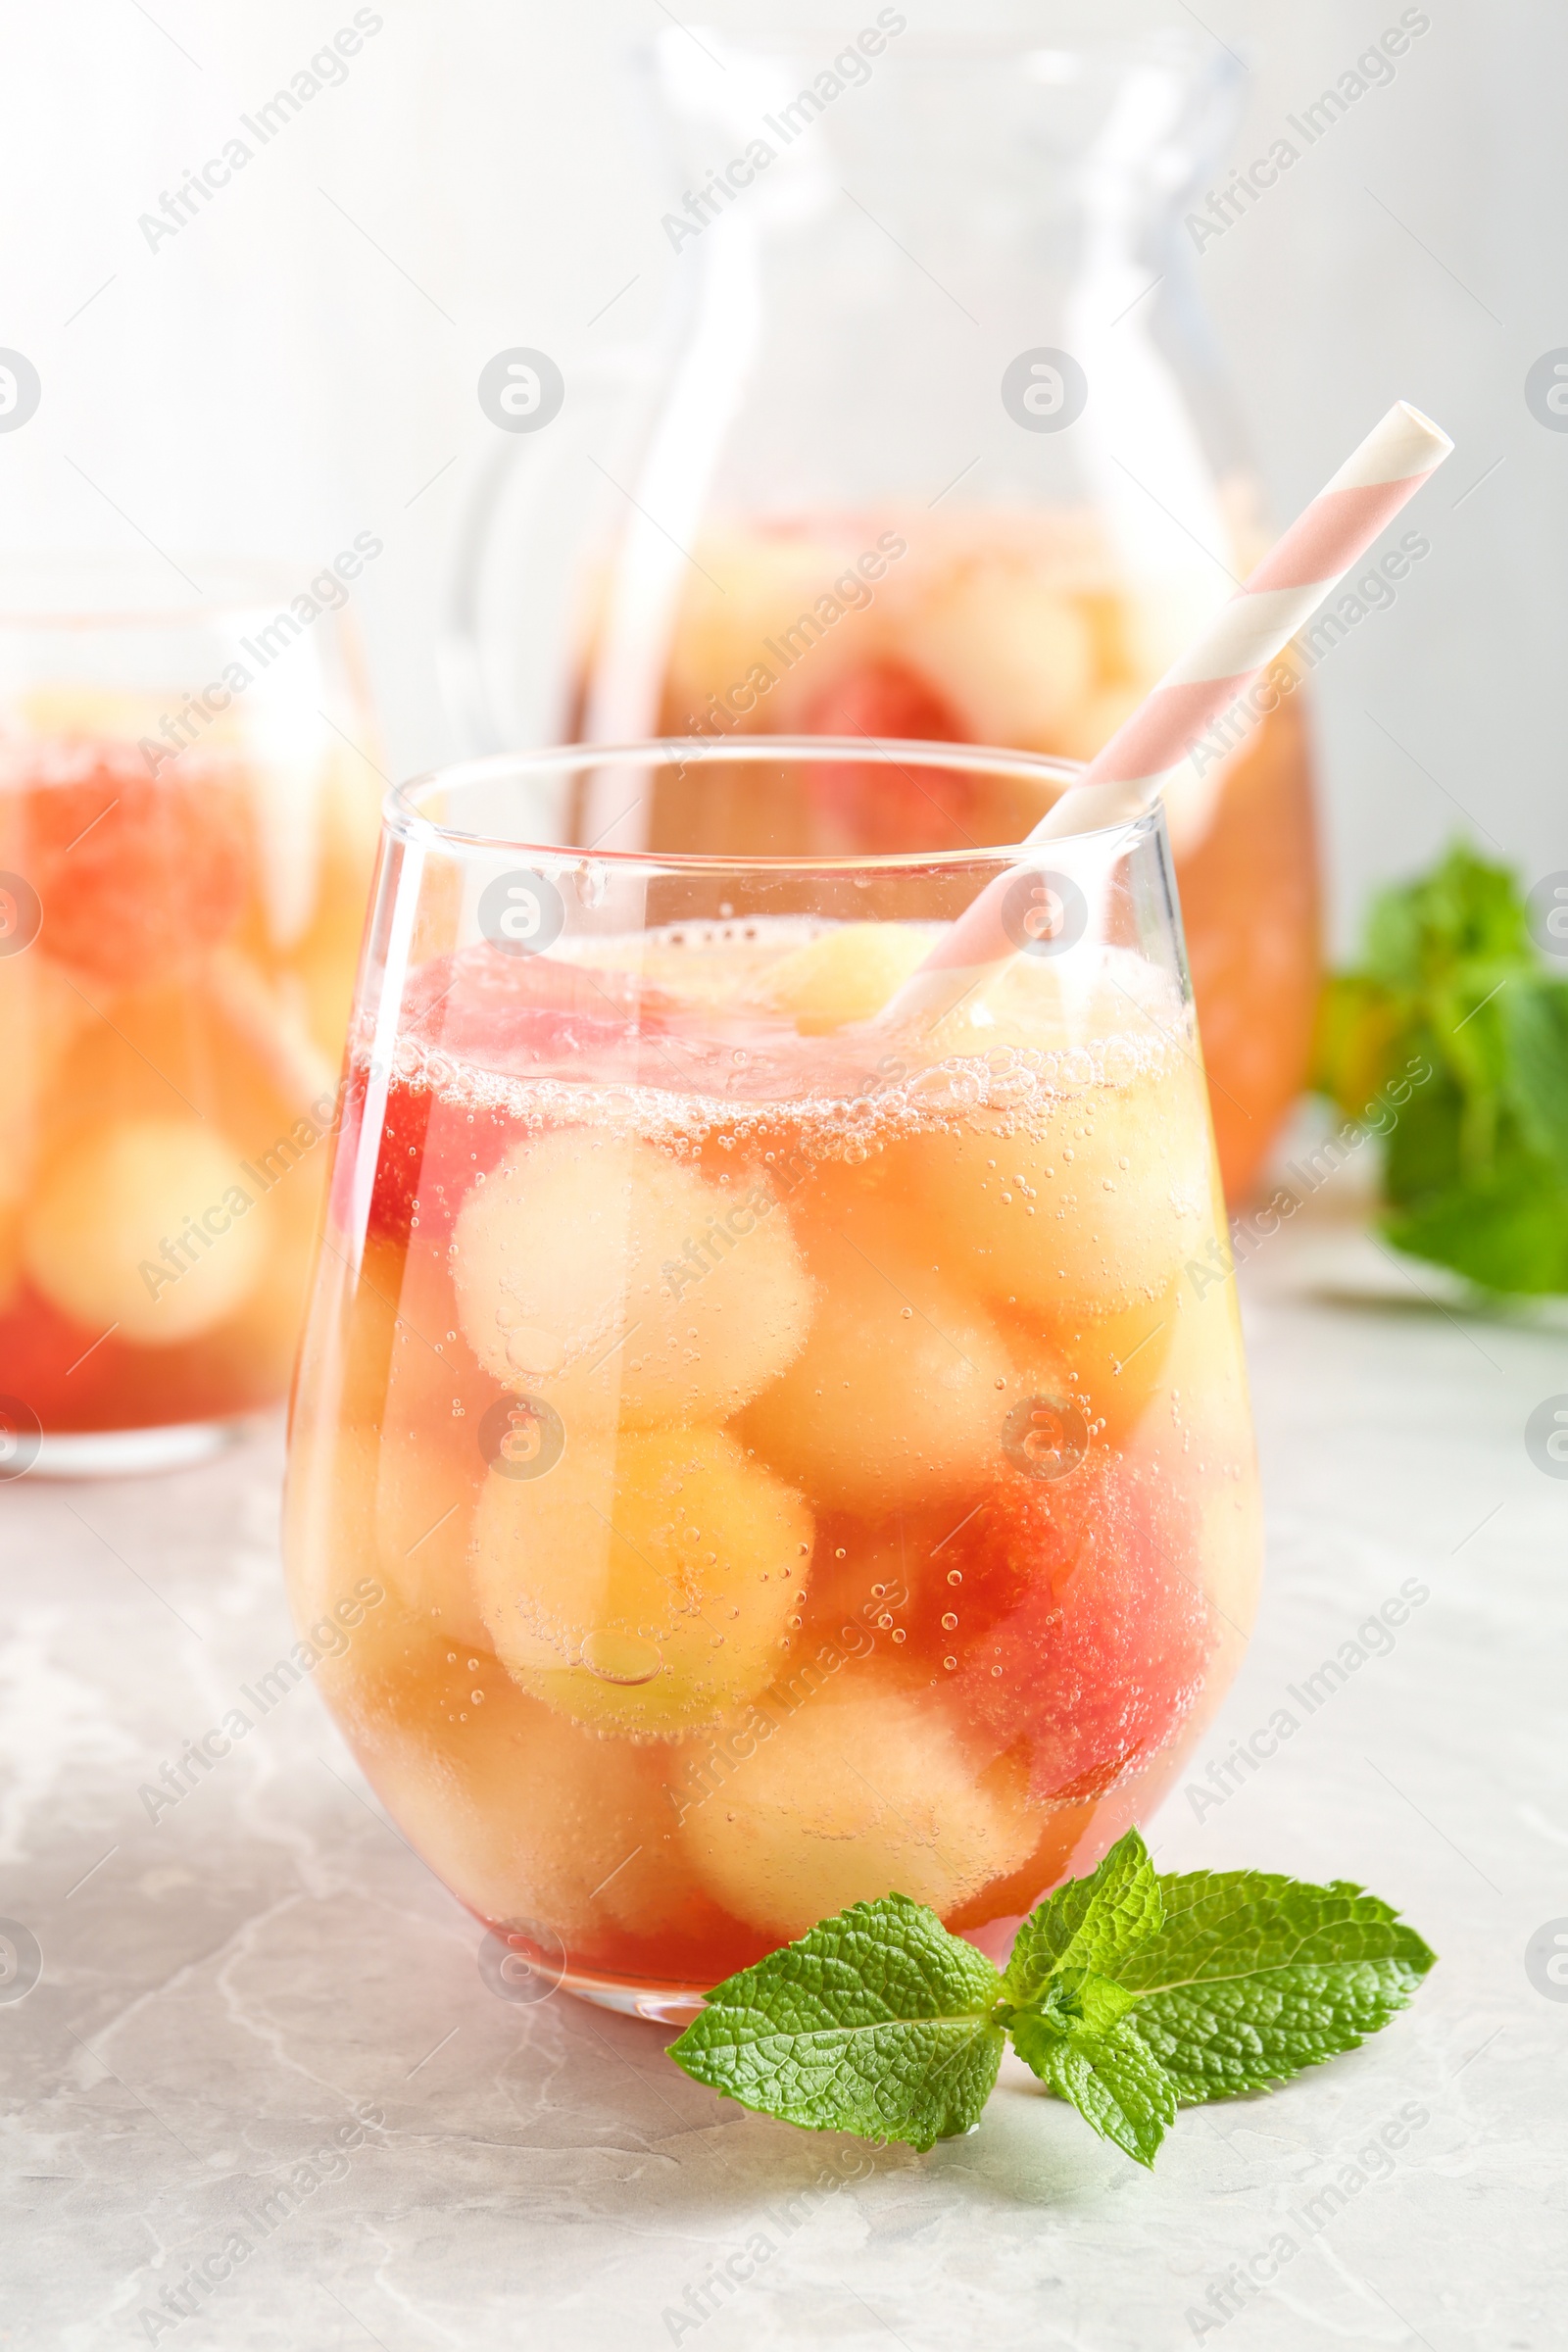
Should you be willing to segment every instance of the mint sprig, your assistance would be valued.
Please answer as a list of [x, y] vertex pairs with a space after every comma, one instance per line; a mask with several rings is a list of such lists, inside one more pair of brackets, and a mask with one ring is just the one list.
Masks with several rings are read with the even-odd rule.
[[1139, 1833], [1130, 1830], [1090, 1876], [1063, 1884], [1021, 1926], [1005, 1973], [946, 1930], [933, 1912], [898, 1893], [855, 1905], [719, 1985], [669, 2052], [688, 2074], [750, 2108], [809, 2129], [846, 2131], [921, 2149], [974, 2127], [996, 2082], [1005, 2039], [1052, 2092], [1071, 2103], [1095, 2130], [1147, 2167], [1182, 2106], [1271, 2087], [1366, 2038], [1404, 2006], [1436, 1956], [1387, 1904], [1343, 1881], [1322, 1886], [1258, 1872], [1156, 1874]]
[[1397, 1250], [1453, 1270], [1479, 1287], [1505, 1295], [1568, 1293], [1568, 978], [1548, 971], [1532, 942], [1527, 906], [1512, 872], [1455, 845], [1427, 874], [1380, 893], [1369, 910], [1361, 963], [1331, 978], [1320, 1005], [1312, 1084], [1354, 1121], [1384, 1135], [1384, 1235]]

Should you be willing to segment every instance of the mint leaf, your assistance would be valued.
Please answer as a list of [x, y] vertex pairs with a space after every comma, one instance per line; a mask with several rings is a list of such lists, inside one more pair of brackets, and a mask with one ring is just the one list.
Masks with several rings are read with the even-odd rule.
[[1110, 1974], [1159, 1931], [1164, 1917], [1159, 1883], [1140, 1834], [1130, 1829], [1089, 1877], [1063, 1884], [1020, 1927], [1003, 1985], [1013, 2006], [1004, 2019], [1018, 2054], [1051, 2089], [1073, 2104], [1097, 2132], [1148, 2166], [1177, 2109], [1176, 2090], [1158, 2061], [1124, 2021], [1138, 1997]]
[[[1484, 1289], [1520, 1296], [1568, 1291], [1568, 983], [1544, 973], [1530, 940], [1526, 909], [1515, 876], [1455, 846], [1427, 875], [1379, 895], [1369, 912], [1364, 966], [1333, 977], [1320, 1004], [1312, 1082], [1353, 1119], [1368, 1121], [1384, 1135], [1385, 1235], [1398, 1250], [1451, 1269]], [[1412, 1089], [1404, 1079], [1425, 1070]]]
[[1168, 2075], [1183, 2105], [1266, 2087], [1357, 2044], [1402, 2007], [1436, 1956], [1390, 1906], [1347, 1882], [1320, 1886], [1266, 1873], [1162, 1875], [1163, 1926], [1110, 1970], [1116, 1982], [1138, 1998], [1124, 2031], [1135, 2031]]
[[1038, 2013], [1024, 2012], [1011, 2019], [1009, 2029], [1018, 2055], [1054, 2093], [1070, 2102], [1096, 2131], [1145, 2166], [1151, 2166], [1165, 2132], [1177, 2117], [1178, 2092], [1165, 2069], [1129, 2024], [1115, 2025], [1104, 2033], [1079, 2032], [1065, 2034]]
[[1568, 981], [1541, 981], [1533, 986], [1519, 985], [1498, 999], [1509, 1052], [1508, 1094], [1525, 1141], [1534, 1152], [1554, 1163], [1559, 1179], [1568, 1184]]
[[1380, 892], [1373, 902], [1366, 927], [1368, 975], [1389, 989], [1418, 991], [1460, 966], [1483, 962], [1519, 963], [1531, 960], [1526, 911], [1511, 870], [1480, 858], [1464, 845], [1455, 843], [1426, 875]]
[[1032, 1913], [1019, 1930], [1003, 1983], [1006, 1996], [1015, 2003], [1033, 2002], [1052, 1977], [1063, 1969], [1080, 1968], [1109, 1974], [1109, 1964], [1161, 1926], [1162, 1912], [1158, 1879], [1139, 1832], [1131, 1829], [1110, 1850], [1091, 1876], [1061, 1885]]
[[1395, 1210], [1381, 1221], [1388, 1242], [1406, 1254], [1447, 1267], [1481, 1288], [1501, 1294], [1532, 1295], [1568, 1292], [1568, 1186], [1536, 1157], [1515, 1152], [1499, 1156], [1485, 1176], [1453, 1182], [1442, 1190], [1419, 1193], [1411, 1205]]
[[1030, 2014], [1062, 2021], [1071, 2032], [1080, 2024], [1091, 2033], [1104, 2033], [1113, 2029], [1136, 2003], [1136, 1996], [1114, 1981], [1087, 1970], [1069, 1969], [1052, 1979], [1040, 2003]]
[[1397, 1063], [1396, 1048], [1405, 1025], [1387, 989], [1362, 973], [1331, 974], [1325, 981], [1319, 1004], [1313, 1047], [1312, 1087], [1334, 1100], [1352, 1118], [1360, 1118]]
[[950, 1935], [932, 1912], [898, 1893], [851, 1907], [715, 1988], [706, 2008], [671, 2046], [670, 2054], [688, 2074], [745, 2106], [813, 2130], [846, 2130], [875, 2140], [902, 2139], [919, 2150], [973, 2128], [996, 2081], [1005, 2039], [994, 2015], [1004, 1988], [998, 1971], [973, 1946]]

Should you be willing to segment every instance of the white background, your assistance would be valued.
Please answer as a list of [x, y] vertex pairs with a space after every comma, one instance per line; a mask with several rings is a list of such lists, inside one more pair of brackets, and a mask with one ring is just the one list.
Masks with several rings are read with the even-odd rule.
[[[86, 0], [42, 10], [7, 2], [0, 96], [0, 170], [5, 222], [0, 342], [29, 356], [45, 382], [38, 416], [0, 442], [0, 553], [45, 547], [256, 551], [313, 565], [368, 528], [387, 543], [357, 594], [393, 772], [429, 764], [453, 748], [437, 691], [433, 640], [461, 489], [495, 439], [474, 399], [478, 369], [499, 347], [534, 343], [576, 365], [647, 325], [676, 265], [659, 226], [662, 188], [638, 124], [625, 49], [670, 23], [659, 1], [377, 0], [384, 28], [180, 235], [150, 251], [136, 221], [353, 17], [352, 0], [275, 0], [242, 9], [187, 0]], [[1200, 264], [1276, 517], [1294, 513], [1393, 397], [1407, 396], [1442, 420], [1459, 446], [1418, 515], [1434, 546], [1392, 611], [1372, 614], [1322, 676], [1317, 711], [1337, 937], [1345, 941], [1371, 881], [1421, 864], [1458, 828], [1517, 861], [1528, 881], [1568, 861], [1559, 655], [1568, 618], [1568, 437], [1538, 424], [1522, 396], [1530, 363], [1568, 338], [1562, 220], [1568, 193], [1568, 13], [1550, 0], [1431, 0], [1432, 30]], [[1396, 0], [1204, 0], [1200, 25], [1252, 65], [1236, 160], [1250, 160], [1400, 14]], [[1056, 6], [904, 0], [913, 27], [1070, 32], [1076, 19]], [[814, 27], [817, 11], [714, 5], [708, 20], [734, 27]], [[1173, 1], [1095, 10], [1093, 23], [1195, 23]], [[630, 278], [636, 281], [597, 326], [587, 322]]]

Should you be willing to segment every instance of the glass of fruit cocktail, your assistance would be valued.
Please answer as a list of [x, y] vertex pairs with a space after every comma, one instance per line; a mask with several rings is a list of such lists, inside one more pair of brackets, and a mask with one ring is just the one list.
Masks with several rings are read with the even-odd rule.
[[[709, 750], [668, 743], [474, 761], [389, 797], [319, 1266], [293, 1400], [285, 1549], [294, 1612], [338, 1720], [398, 1826], [456, 1894], [553, 1983], [662, 2015], [848, 1902], [899, 1888], [985, 1945], [1157, 1801], [1241, 1657], [1260, 1558], [1255, 1475], [1234, 1287], [1215, 1272], [1224, 1226], [1163, 819], [1014, 849], [1071, 777], [1043, 760], [937, 746], [773, 739]], [[905, 986], [966, 905], [1002, 876], [1017, 956], [927, 995]], [[907, 838], [848, 845], [872, 779], [902, 798]], [[639, 849], [612, 846], [636, 808]]]
[[311, 581], [202, 564], [202, 596], [171, 602], [171, 569], [76, 562], [20, 567], [0, 577], [0, 1024], [7, 1051], [6, 1110], [0, 1145], [0, 1475], [144, 1468], [195, 1457], [286, 1391], [303, 1310], [377, 822], [377, 774], [364, 754], [368, 708], [341, 612], [364, 550]]

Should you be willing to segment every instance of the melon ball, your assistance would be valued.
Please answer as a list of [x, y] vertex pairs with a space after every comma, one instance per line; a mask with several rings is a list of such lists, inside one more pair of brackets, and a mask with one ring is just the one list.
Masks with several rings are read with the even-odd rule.
[[571, 1441], [556, 1468], [534, 1480], [490, 1476], [476, 1512], [472, 1553], [473, 1586], [494, 1649], [524, 1689], [583, 1723], [662, 1739], [709, 1721], [763, 1688], [781, 1659], [814, 1538], [811, 1516], [799, 1495], [718, 1430], [698, 1428]]
[[373, 1709], [358, 1709], [353, 1732], [360, 1760], [386, 1808], [430, 1867], [462, 1901], [488, 1923], [533, 1926], [579, 1949], [596, 1930], [617, 1925], [648, 1933], [673, 1920], [690, 1890], [690, 1871], [678, 1852], [674, 1816], [653, 1752], [583, 1730], [519, 1692], [487, 1652], [472, 1660], [435, 1647], [392, 1678]]
[[1069, 953], [1056, 956], [1014, 956], [1004, 965], [977, 972], [957, 1003], [920, 1031], [928, 1055], [995, 1054], [1000, 1048], [1022, 1054], [1081, 1049], [1103, 1055], [1110, 1041], [1120, 1041], [1114, 1050], [1135, 1062], [1165, 1042], [1184, 1036], [1188, 1018], [1179, 994], [1169, 977], [1133, 951], [1097, 944], [1091, 934]]
[[383, 1284], [379, 1312], [385, 1315], [387, 1299], [394, 1303], [383, 1395], [370, 1416], [386, 1426], [432, 1432], [468, 1430], [476, 1456], [479, 1444], [478, 1425], [496, 1396], [493, 1379], [476, 1361], [461, 1333], [446, 1238], [431, 1244], [416, 1236], [402, 1261], [401, 1282]]
[[270, 1222], [267, 1280], [253, 1287], [239, 1311], [214, 1337], [210, 1359], [234, 1385], [237, 1394], [260, 1399], [286, 1396], [318, 1270], [317, 1232], [327, 1168], [324, 1156], [318, 1155], [290, 1170], [290, 1184], [277, 1187], [267, 1202]]
[[372, 1432], [321, 1422], [307, 1425], [297, 1417], [291, 1436], [283, 1497], [282, 1547], [285, 1577], [294, 1622], [302, 1631], [353, 1599], [355, 1586], [364, 1578], [379, 1582], [375, 1522], [376, 1441]]
[[[307, 1342], [306, 1358], [318, 1356], [332, 1369], [324, 1375], [342, 1418], [374, 1425], [385, 1410], [397, 1336], [399, 1303], [406, 1262], [404, 1249], [370, 1236], [363, 1246], [356, 1274], [341, 1242], [329, 1231], [323, 1243], [319, 1280], [332, 1288], [334, 1329], [318, 1331], [314, 1323]], [[324, 1296], [316, 1311], [327, 1314]]]
[[986, 1883], [1018, 1868], [1036, 1845], [1041, 1822], [1025, 1803], [1021, 1772], [1006, 1758], [979, 1774], [938, 1707], [897, 1688], [810, 1699], [781, 1724], [714, 1795], [689, 1812], [681, 1834], [698, 1874], [728, 1911], [768, 1934], [791, 1938], [847, 1905], [898, 1891], [946, 1915], [973, 1897]]
[[1074, 1042], [1070, 1032], [1072, 1012], [1054, 966], [1020, 956], [1009, 965], [965, 985], [964, 970], [956, 971], [952, 985], [964, 991], [944, 1010], [942, 994], [932, 994], [933, 1017], [927, 1015], [917, 1042], [932, 1059], [992, 1054], [1000, 1051], [1018, 1053], [1059, 1050]]
[[1171, 1337], [1160, 1382], [1169, 1401], [1140, 1432], [1137, 1450], [1151, 1457], [1163, 1455], [1173, 1466], [1178, 1452], [1185, 1460], [1200, 1455], [1224, 1465], [1250, 1464], [1252, 1457], [1250, 1410], [1235, 1276], [1219, 1276], [1205, 1250], [1190, 1256], [1172, 1290]]
[[[762, 640], [789, 629], [804, 612], [807, 615], [845, 561], [842, 552], [813, 532], [763, 533], [745, 528], [706, 535], [699, 552], [704, 571], [688, 574], [676, 616], [665, 686], [666, 720], [674, 733], [685, 733], [691, 717], [703, 714], [710, 695], [727, 696], [746, 681], [755, 664], [770, 667]], [[811, 647], [813, 666], [819, 660], [836, 666], [844, 659], [814, 620], [811, 628], [822, 642]]]
[[1102, 676], [1118, 676], [1126, 671], [1124, 617], [1124, 599], [1118, 587], [1109, 584], [1104, 574], [1102, 559], [1083, 566], [1076, 587], [1076, 604], [1093, 640], [1096, 668]]
[[[1000, 1333], [979, 1301], [885, 1238], [865, 1249], [826, 1231], [813, 1238], [811, 1264], [820, 1284], [819, 1305], [805, 1349], [778, 1382], [752, 1407], [742, 1424], [749, 1439], [777, 1469], [806, 1489], [818, 1506], [870, 1514], [978, 1488], [996, 1473], [1002, 1425], [1018, 1384]], [[932, 1228], [932, 1255], [956, 1262], [951, 1234]]]
[[351, 1423], [310, 1431], [297, 1426], [291, 1447], [285, 1504], [285, 1549], [291, 1593], [301, 1620], [330, 1611], [363, 1576], [375, 1578], [387, 1595], [384, 1625], [399, 1624], [399, 1637], [444, 1637], [463, 1649], [493, 1647], [474, 1598], [467, 1556], [483, 1462], [466, 1424], [446, 1439], [389, 1424], [382, 1433]]
[[[1164, 1386], [1165, 1367], [1172, 1348], [1180, 1311], [1174, 1283], [1152, 1298], [1139, 1298], [1127, 1306], [1100, 1314], [1054, 1319], [1049, 1325], [1042, 1315], [1009, 1317], [1006, 1326], [1011, 1352], [1032, 1389], [1043, 1394], [1067, 1395], [1079, 1399], [1097, 1443], [1122, 1446]], [[1052, 1389], [1054, 1375], [1063, 1385]]]
[[24, 1224], [22, 1257], [31, 1281], [51, 1303], [88, 1329], [116, 1326], [121, 1340], [149, 1348], [173, 1347], [206, 1334], [234, 1314], [266, 1272], [269, 1213], [241, 1182], [239, 1150], [193, 1120], [144, 1118], [102, 1124], [81, 1135], [53, 1160]]
[[1162, 1375], [1163, 1400], [1139, 1424], [1131, 1451], [1190, 1487], [1208, 1523], [1204, 1555], [1211, 1560], [1215, 1601], [1227, 1615], [1244, 1624], [1250, 1623], [1259, 1556], [1256, 1523], [1256, 1460], [1241, 1328], [1233, 1279], [1195, 1295], [1200, 1265], [1195, 1260], [1177, 1287], [1173, 1338]]
[[377, 1556], [382, 1576], [402, 1606], [428, 1628], [448, 1632], [462, 1645], [489, 1648], [491, 1642], [473, 1593], [468, 1557], [475, 1508], [485, 1465], [466, 1423], [445, 1439], [389, 1424], [383, 1432], [377, 1465], [375, 1519]]
[[1023, 573], [1000, 566], [968, 570], [911, 612], [901, 645], [905, 655], [961, 713], [971, 740], [1048, 752], [1056, 750], [1059, 732], [1093, 688], [1096, 659], [1093, 632], [1074, 601]]
[[790, 1016], [804, 1034], [821, 1034], [876, 1014], [925, 958], [938, 933], [933, 926], [867, 922], [840, 924], [816, 936], [769, 967], [756, 1000]]
[[760, 1180], [714, 1185], [650, 1145], [579, 1129], [555, 1132], [514, 1148], [485, 1181], [474, 1186], [456, 1222], [451, 1259], [462, 1330], [482, 1365], [509, 1388], [538, 1392], [557, 1406], [569, 1429], [620, 1421], [635, 1426], [727, 1418], [780, 1373], [801, 1349], [811, 1313], [811, 1289], [785, 1211]]
[[920, 1155], [920, 1178], [927, 1205], [941, 1221], [951, 1263], [988, 1296], [1079, 1329], [1083, 1319], [1112, 1313], [1162, 1292], [1207, 1231], [1211, 1152], [1197, 1075], [1173, 1065], [1159, 1077], [1099, 1087], [1056, 1102], [1026, 1124], [1002, 1114], [974, 1114], [962, 1128], [930, 1137]]

